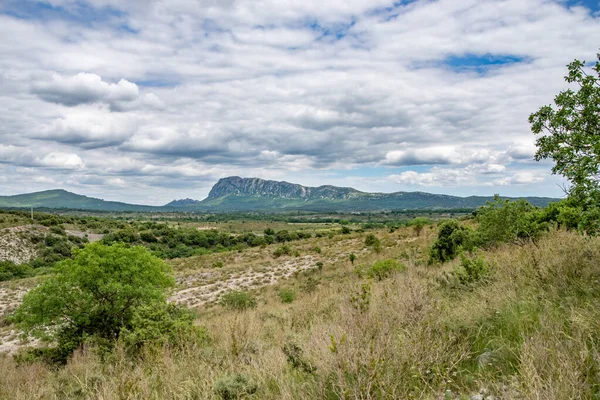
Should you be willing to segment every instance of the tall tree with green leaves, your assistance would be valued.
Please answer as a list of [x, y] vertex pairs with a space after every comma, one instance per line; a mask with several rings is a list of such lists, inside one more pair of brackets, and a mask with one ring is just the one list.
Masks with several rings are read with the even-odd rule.
[[587, 69], [584, 62], [577, 60], [568, 65], [569, 74], [564, 79], [575, 88], [568, 89], [559, 93], [554, 99], [555, 107], [548, 105], [542, 107], [536, 112], [530, 115], [529, 119], [533, 133], [537, 135], [544, 134], [535, 141], [538, 148], [535, 160], [552, 159], [555, 163], [552, 173], [562, 175], [568, 179], [571, 183], [569, 194], [581, 199], [592, 197], [597, 201], [600, 193], [600, 63], [596, 63], [591, 69]]
[[15, 312], [15, 319], [26, 332], [35, 335], [51, 335], [57, 344], [54, 360], [63, 362], [86, 338], [93, 338], [105, 343], [114, 343], [123, 331], [131, 328], [134, 317], [139, 309], [144, 307], [165, 308], [168, 291], [175, 283], [171, 268], [143, 247], [136, 246], [130, 247], [120, 244], [110, 246], [95, 242], [81, 250], [75, 250], [74, 258], [63, 261], [57, 265], [55, 274], [25, 296], [21, 305]]

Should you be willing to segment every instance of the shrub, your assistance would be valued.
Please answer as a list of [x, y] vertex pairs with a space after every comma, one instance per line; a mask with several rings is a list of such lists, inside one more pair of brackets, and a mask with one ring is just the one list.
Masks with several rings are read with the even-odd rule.
[[286, 356], [287, 361], [293, 368], [298, 369], [304, 372], [308, 373], [312, 373], [316, 371], [316, 367], [313, 366], [309, 361], [305, 359], [303, 350], [300, 346], [294, 343], [285, 343], [283, 347], [283, 352]]
[[390, 276], [393, 272], [398, 271], [404, 271], [406, 268], [406, 266], [402, 264], [397, 260], [390, 259], [378, 261], [369, 268], [366, 272], [367, 276], [374, 278], [378, 280], [382, 280]]
[[54, 225], [50, 227], [50, 231], [55, 234], [60, 235], [66, 235], [66, 233], [65, 228], [61, 225]]
[[421, 233], [423, 229], [426, 225], [430, 225], [432, 222], [432, 220], [428, 218], [422, 217], [416, 217], [411, 221], [409, 225], [412, 226], [416, 236], [420, 236]]
[[341, 231], [342, 234], [350, 234], [351, 232], [350, 228], [346, 226], [342, 226]]
[[503, 200], [499, 197], [495, 196], [494, 201], [488, 203], [477, 210], [477, 220], [479, 224], [477, 231], [477, 239], [480, 245], [492, 245], [504, 242], [515, 242], [521, 239], [537, 239], [541, 233], [547, 230], [547, 223], [543, 222], [545, 214], [542, 210], [536, 208], [524, 200], [513, 201], [507, 200]]
[[275, 240], [280, 243], [290, 241], [292, 240], [291, 237], [290, 233], [286, 230], [280, 230], [282, 231], [278, 231], [275, 236]]
[[238, 311], [242, 311], [247, 309], [256, 307], [257, 303], [255, 299], [251, 295], [246, 292], [242, 291], [230, 291], [222, 295], [219, 302], [222, 306], [229, 309]]
[[213, 268], [223, 268], [224, 266], [224, 265], [223, 261], [215, 261], [212, 265]]
[[406, 270], [406, 266], [397, 260], [391, 259], [386, 260], [381, 260], [369, 267], [362, 265], [356, 267], [355, 270], [356, 274], [360, 277], [364, 277], [365, 276], [379, 280], [382, 280], [390, 276], [393, 272], [398, 271], [402, 271]]
[[365, 245], [368, 246], [374, 246], [381, 243], [380, 242], [379, 239], [373, 234], [368, 234], [365, 239]]
[[485, 259], [480, 256], [473, 258], [469, 258], [462, 254], [461, 255], [461, 264], [454, 270], [454, 274], [461, 284], [471, 284], [480, 281], [489, 275], [489, 266]]
[[130, 351], [136, 352], [146, 345], [176, 345], [187, 340], [198, 342], [204, 342], [208, 341], [208, 336], [204, 330], [193, 325], [194, 317], [190, 311], [174, 304], [168, 304], [164, 303], [159, 305], [143, 306], [136, 309], [132, 317], [130, 326], [124, 329], [121, 335], [122, 341]]
[[289, 288], [285, 288], [278, 291], [278, 295], [282, 303], [292, 303], [296, 298], [296, 293], [293, 289]]
[[223, 400], [232, 400], [241, 399], [248, 395], [254, 394], [258, 388], [257, 384], [243, 375], [235, 373], [223, 376], [216, 381], [214, 385], [214, 393]]
[[0, 282], [9, 280], [14, 279], [22, 278], [33, 275], [34, 271], [29, 265], [23, 264], [16, 264], [10, 261], [0, 261]]
[[473, 247], [473, 237], [472, 232], [469, 228], [461, 226], [456, 219], [450, 219], [440, 223], [439, 228], [438, 237], [430, 249], [430, 263], [437, 262], [445, 262], [454, 259], [461, 248], [467, 248], [469, 249]]
[[356, 259], [356, 255], [354, 253], [350, 253], [349, 255], [349, 259], [352, 265], [353, 265]]
[[278, 247], [273, 254], [273, 257], [278, 258], [283, 255], [290, 255], [293, 253], [292, 252], [291, 248], [287, 245], [283, 245], [283, 246]]

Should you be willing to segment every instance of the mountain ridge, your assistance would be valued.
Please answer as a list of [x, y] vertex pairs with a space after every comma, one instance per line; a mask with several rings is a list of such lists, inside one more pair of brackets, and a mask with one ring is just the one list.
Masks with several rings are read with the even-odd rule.
[[[338, 187], [330, 185], [311, 187], [283, 181], [264, 180], [259, 178], [244, 178], [236, 176], [219, 179], [212, 188], [207, 197], [201, 201], [188, 198], [172, 201], [163, 206], [138, 205], [99, 199], [73, 193], [60, 189], [10, 196], [0, 196], [0, 208], [41, 208], [72, 209], [96, 211], [166, 212], [173, 211], [196, 212], [218, 212], [289, 211], [298, 210], [318, 212], [342, 212], [365, 211], [447, 209], [474, 209], [493, 199], [493, 196], [473, 196], [463, 197], [423, 192], [368, 193], [349, 187]], [[525, 199], [535, 206], [544, 206], [559, 199], [543, 197], [517, 197], [509, 199]]]

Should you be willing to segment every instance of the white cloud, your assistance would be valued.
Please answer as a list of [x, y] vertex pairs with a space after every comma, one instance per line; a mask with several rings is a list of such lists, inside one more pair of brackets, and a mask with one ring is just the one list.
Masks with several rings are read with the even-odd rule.
[[32, 84], [31, 91], [45, 101], [62, 104], [68, 106], [73, 106], [90, 103], [103, 102], [113, 105], [122, 102], [129, 102], [137, 99], [139, 94], [139, 90], [137, 85], [124, 79], [119, 80], [116, 84], [104, 82], [100, 76], [92, 73], [79, 73], [73, 76], [63, 76], [55, 73], [47, 80], [36, 81]]
[[84, 163], [82, 159], [77, 154], [67, 153], [57, 153], [53, 152], [46, 155], [39, 160], [39, 165], [45, 167], [51, 168], [68, 169], [79, 169], [84, 167]]
[[[381, 176], [396, 175], [379, 186], [365, 180], [362, 189], [397, 190], [398, 183], [430, 187], [464, 187], [462, 194], [467, 195], [475, 188], [489, 189], [498, 182], [548, 195], [560, 195], [560, 189], [547, 184], [550, 168], [531, 174], [534, 140], [527, 121], [528, 115], [549, 102], [564, 85], [565, 65], [574, 58], [595, 59], [600, 20], [581, 7], [569, 9], [551, 0], [422, 0], [394, 6], [390, 0], [311, 1], [122, 0], [50, 0], [60, 7], [50, 19], [42, 20], [33, 6], [20, 11], [33, 13], [25, 18], [0, 13], [0, 168], [9, 175], [22, 167], [36, 169], [25, 176], [43, 176], [82, 191], [91, 184], [143, 203], [144, 195], [158, 202], [174, 196], [188, 197], [207, 192], [214, 180], [226, 174], [263, 176], [293, 181], [303, 173], [315, 182], [330, 183], [333, 173], [350, 177], [354, 170], [370, 170]], [[490, 56], [513, 56], [518, 62], [488, 68], [472, 60]], [[122, 182], [137, 184], [135, 195], [123, 189]], [[418, 172], [397, 169], [419, 165]], [[23, 2], [9, 1], [7, 7], [19, 7]], [[167, 194], [155, 189], [170, 185]], [[106, 13], [106, 6], [122, 12]], [[63, 19], [59, 12], [71, 13]]]

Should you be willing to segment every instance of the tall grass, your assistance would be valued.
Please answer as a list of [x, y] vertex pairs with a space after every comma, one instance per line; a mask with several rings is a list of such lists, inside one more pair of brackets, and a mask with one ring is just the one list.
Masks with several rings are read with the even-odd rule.
[[[65, 368], [56, 370], [40, 364], [17, 365], [10, 356], [0, 356], [0, 399], [213, 399], [223, 395], [222, 388], [237, 379], [247, 379], [257, 391], [235, 392], [238, 398], [271, 399], [431, 399], [468, 397], [481, 391], [502, 399], [593, 399], [600, 395], [600, 240], [562, 231], [554, 231], [533, 244], [500, 247], [480, 254], [489, 267], [485, 279], [466, 286], [451, 284], [460, 259], [440, 267], [426, 265], [427, 247], [432, 239], [422, 236], [404, 246], [384, 247], [380, 254], [373, 252], [361, 253], [360, 262], [366, 264], [389, 258], [401, 259], [406, 268], [380, 280], [357, 276], [345, 258], [314, 275], [323, 282], [312, 291], [299, 291], [294, 303], [282, 304], [276, 288], [265, 289], [257, 306], [244, 311], [219, 309], [201, 314], [197, 323], [205, 327], [211, 336], [210, 344], [182, 343], [176, 348], [149, 349], [142, 358], [134, 360], [118, 349], [103, 363], [91, 348], [78, 352]], [[349, 249], [339, 248], [340, 253], [347, 254]]]

